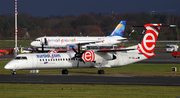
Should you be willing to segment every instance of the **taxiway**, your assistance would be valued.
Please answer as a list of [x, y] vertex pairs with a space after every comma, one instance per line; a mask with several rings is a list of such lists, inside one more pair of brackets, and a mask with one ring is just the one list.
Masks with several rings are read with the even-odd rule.
[[119, 76], [115, 75], [111, 76], [101, 75], [26, 75], [20, 74], [22, 75], [0, 75], [0, 83], [20, 83], [24, 84], [28, 83], [35, 84], [98, 84], [115, 85], [148, 85], [165, 86], [180, 86], [180, 77], [161, 76]]

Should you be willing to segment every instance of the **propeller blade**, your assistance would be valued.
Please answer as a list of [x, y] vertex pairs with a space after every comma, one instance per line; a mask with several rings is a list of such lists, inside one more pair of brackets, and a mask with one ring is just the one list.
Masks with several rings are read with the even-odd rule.
[[78, 53], [80, 53], [80, 42], [78, 45]]
[[82, 58], [82, 60], [85, 65], [85, 62]]
[[77, 67], [78, 69], [79, 66], [79, 60], [78, 58]]
[[72, 48], [75, 53], [78, 53], [74, 48], [73, 46]]

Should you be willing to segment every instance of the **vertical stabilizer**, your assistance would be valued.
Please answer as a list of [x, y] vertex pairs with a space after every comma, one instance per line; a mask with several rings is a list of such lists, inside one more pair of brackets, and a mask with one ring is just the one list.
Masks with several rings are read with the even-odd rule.
[[125, 29], [126, 21], [124, 20], [120, 22], [114, 30], [109, 36], [111, 37], [115, 36], [119, 36], [123, 37], [123, 34]]
[[142, 52], [144, 56], [148, 58], [152, 57], [156, 54], [154, 54], [154, 50], [156, 43], [160, 28], [161, 28], [161, 24], [147, 24], [143, 26], [147, 29], [147, 30], [145, 34], [141, 43], [141, 44], [138, 45], [138, 50], [141, 54]]

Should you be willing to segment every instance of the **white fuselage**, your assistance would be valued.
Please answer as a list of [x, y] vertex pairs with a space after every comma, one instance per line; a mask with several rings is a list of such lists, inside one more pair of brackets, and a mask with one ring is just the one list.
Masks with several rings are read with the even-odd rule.
[[[16, 58], [19, 57], [19, 58], [23, 57], [26, 59], [14, 59], [5, 65], [7, 66], [3, 67], [6, 69], [15, 70], [25, 70], [44, 69], [66, 69], [77, 68], [78, 60], [76, 59], [72, 60], [71, 58], [75, 56], [73, 55], [76, 54], [72, 51], [69, 51], [65, 53], [41, 53], [25, 54], [21, 54], [16, 57]], [[135, 50], [133, 51], [127, 52], [117, 52], [114, 54], [116, 57], [116, 59], [111, 60], [107, 60], [108, 56], [109, 55], [113, 55], [110, 53], [106, 55], [106, 56], [102, 53], [96, 55], [96, 62], [98, 63], [90, 62], [79, 62], [79, 64], [78, 68], [92, 68], [96, 67], [97, 68], [99, 67], [99, 63], [101, 63], [101, 67], [118, 67], [122, 66], [136, 62], [146, 59], [148, 59], [142, 54], [138, 54], [140, 53]]]
[[41, 47], [41, 42], [43, 41], [40, 41], [46, 39], [47, 41], [47, 45], [44, 45], [44, 47], [61, 47], [65, 46], [64, 47], [68, 45], [75, 45], [79, 43], [83, 43], [94, 42], [96, 42], [92, 44], [95, 45], [113, 45], [119, 43], [120, 43], [124, 40], [127, 39], [120, 36], [106, 37], [68, 37], [64, 36], [66, 37], [40, 37], [36, 39], [37, 40], [31, 42], [31, 46], [37, 47]]

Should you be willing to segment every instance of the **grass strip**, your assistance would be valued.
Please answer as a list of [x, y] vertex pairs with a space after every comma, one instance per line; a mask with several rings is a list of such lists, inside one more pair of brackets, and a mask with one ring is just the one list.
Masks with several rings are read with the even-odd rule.
[[63, 84], [0, 84], [0, 94], [1, 98], [19, 97], [24, 98], [47, 98], [51, 97], [68, 98], [72, 97], [75, 98], [120, 98], [118, 97], [125, 98], [175, 98], [179, 96], [180, 96], [180, 87], [170, 86], [149, 86], [129, 85], [83, 85]]

